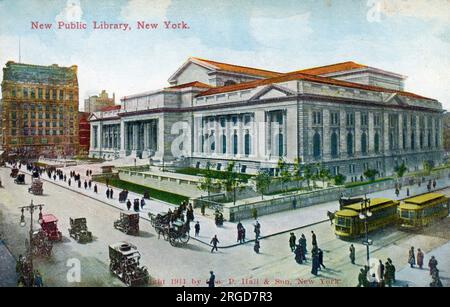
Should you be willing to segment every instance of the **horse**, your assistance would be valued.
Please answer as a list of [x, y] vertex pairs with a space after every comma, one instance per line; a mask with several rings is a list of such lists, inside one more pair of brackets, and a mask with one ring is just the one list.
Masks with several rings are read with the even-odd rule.
[[333, 219], [334, 221], [336, 210], [335, 212], [327, 211], [327, 215], [330, 221], [331, 225], [333, 225]]

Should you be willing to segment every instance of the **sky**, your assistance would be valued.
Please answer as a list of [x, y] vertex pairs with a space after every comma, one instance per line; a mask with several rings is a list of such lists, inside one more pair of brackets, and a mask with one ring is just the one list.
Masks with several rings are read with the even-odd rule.
[[[21, 62], [42, 65], [57, 64], [61, 66], [78, 65], [80, 110], [86, 97], [99, 93], [103, 89], [119, 97], [168, 86], [167, 80], [190, 56], [283, 72], [347, 61], [353, 61], [408, 76], [406, 90], [439, 100], [446, 109], [450, 109], [450, 0], [210, 0], [0, 0], [0, 62], [3, 68], [8, 60], [19, 61], [19, 39], [21, 47]], [[92, 21], [112, 23], [129, 23], [133, 30], [93, 30]], [[57, 30], [57, 21], [87, 23], [87, 30]], [[160, 24], [158, 30], [136, 30], [137, 20]], [[190, 29], [166, 30], [162, 27], [165, 20], [175, 24], [184, 21]], [[51, 30], [31, 30], [31, 22], [53, 23]]]

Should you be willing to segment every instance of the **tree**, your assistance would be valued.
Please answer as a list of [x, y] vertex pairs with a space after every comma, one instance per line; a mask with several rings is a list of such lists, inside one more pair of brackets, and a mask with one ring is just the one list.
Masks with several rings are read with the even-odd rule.
[[236, 200], [236, 190], [244, 188], [242, 179], [239, 175], [239, 174], [234, 171], [235, 163], [235, 161], [231, 161], [227, 166], [224, 178], [220, 180], [220, 183], [224, 190], [229, 193], [229, 192], [233, 192], [233, 204], [235, 204]]
[[376, 175], [380, 174], [379, 173], [378, 170], [372, 169], [368, 169], [364, 172], [364, 176], [371, 182], [375, 180]]
[[308, 191], [310, 188], [310, 181], [314, 178], [314, 174], [313, 165], [311, 164], [306, 164], [304, 167], [304, 177], [307, 183]]
[[327, 168], [322, 164], [321, 163], [319, 170], [319, 177], [322, 181], [322, 185], [324, 189], [325, 187], [325, 182], [328, 182], [331, 178], [331, 174], [328, 168]]
[[202, 179], [198, 186], [199, 189], [208, 193], [208, 198], [210, 195], [210, 191], [215, 187], [215, 183], [213, 179], [213, 173], [211, 170], [211, 165], [208, 163]]
[[408, 169], [407, 168], [403, 162], [401, 165], [395, 167], [395, 171], [398, 178], [402, 178]]
[[306, 179], [302, 176], [302, 173], [303, 167], [301, 163], [301, 158], [297, 158], [299, 159], [295, 159], [294, 167], [293, 180], [295, 180], [297, 183], [297, 188], [300, 188], [301, 183]]
[[278, 166], [280, 177], [282, 184], [283, 190], [287, 191], [286, 187], [286, 185], [290, 180], [291, 182], [292, 177], [287, 164], [282, 157], [278, 161]]
[[334, 181], [335, 185], [342, 185], [344, 184], [346, 180], [346, 176], [339, 173], [335, 176], [334, 177]]
[[268, 172], [260, 170], [257, 175], [254, 179], [256, 184], [256, 190], [261, 194], [262, 200], [263, 198], [264, 194], [267, 190], [269, 187], [271, 182], [271, 178]]
[[426, 176], [430, 175], [432, 168], [432, 166], [430, 162], [428, 161], [424, 161], [423, 163], [423, 167], [424, 175]]

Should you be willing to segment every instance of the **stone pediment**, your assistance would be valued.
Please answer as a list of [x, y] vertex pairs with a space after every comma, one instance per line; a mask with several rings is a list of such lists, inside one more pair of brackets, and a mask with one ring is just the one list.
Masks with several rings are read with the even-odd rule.
[[272, 84], [263, 88], [254, 95], [250, 100], [259, 100], [268, 99], [281, 98], [289, 96], [295, 95], [295, 92], [291, 91], [291, 90], [281, 86]]
[[403, 99], [405, 98], [401, 96], [396, 93], [383, 93], [383, 101], [392, 105], [407, 105], [407, 102]]

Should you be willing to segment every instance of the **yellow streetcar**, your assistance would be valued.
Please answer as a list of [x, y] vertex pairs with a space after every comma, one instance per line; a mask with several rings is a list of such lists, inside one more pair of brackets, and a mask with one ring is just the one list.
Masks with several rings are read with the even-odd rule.
[[418, 229], [428, 225], [434, 221], [441, 218], [447, 217], [449, 213], [449, 198], [443, 194], [435, 193], [429, 193], [417, 196], [406, 199], [401, 203], [398, 209], [398, 213], [400, 221], [400, 227], [406, 229]]
[[368, 229], [369, 232], [383, 227], [396, 222], [398, 218], [397, 211], [397, 206], [399, 205], [399, 201], [397, 201], [385, 198], [375, 198], [370, 200], [370, 202], [365, 208], [363, 203], [356, 203], [344, 206], [340, 210], [335, 213], [335, 234], [340, 237], [356, 237], [365, 234], [365, 221], [359, 216], [365, 212], [366, 207], [369, 211], [371, 215], [367, 217]]

